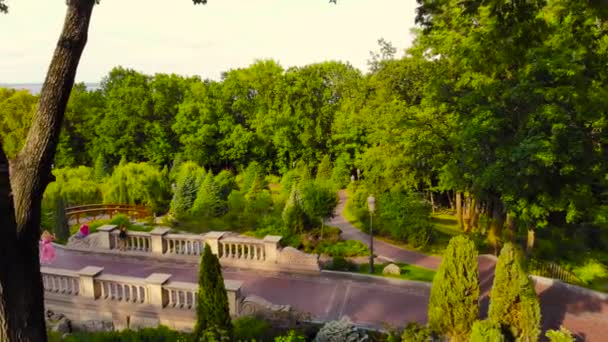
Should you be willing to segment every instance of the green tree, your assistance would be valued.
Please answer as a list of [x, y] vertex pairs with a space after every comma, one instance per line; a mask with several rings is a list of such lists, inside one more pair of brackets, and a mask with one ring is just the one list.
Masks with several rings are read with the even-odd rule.
[[289, 228], [293, 232], [301, 232], [304, 230], [306, 222], [306, 216], [304, 211], [302, 207], [302, 201], [300, 191], [297, 185], [294, 184], [289, 198], [286, 203], [282, 213], [282, 217], [285, 227]]
[[546, 336], [549, 340], [551, 342], [575, 342], [575, 338], [573, 337], [571, 332], [567, 329], [561, 325], [560, 330], [549, 330], [546, 332]]
[[199, 273], [199, 284], [197, 308], [197, 321], [194, 330], [194, 336], [196, 341], [201, 340], [206, 332], [210, 332], [219, 339], [220, 336], [214, 332], [220, 331], [224, 331], [229, 337], [232, 336], [232, 326], [229, 309], [227, 295], [225, 287], [220, 264], [217, 256], [213, 254], [209, 245], [205, 244], [204, 252], [201, 258]]
[[510, 331], [515, 340], [525, 342], [537, 341], [540, 334], [540, 305], [532, 281], [522, 266], [523, 258], [522, 253], [512, 243], [508, 243], [503, 246], [496, 266], [494, 282], [490, 296], [491, 299], [488, 316], [490, 320], [499, 324]]
[[100, 153], [95, 160], [94, 169], [94, 176], [97, 181], [101, 181], [102, 180], [109, 175], [110, 175], [110, 171], [107, 163], [103, 154]]
[[321, 221], [321, 238], [323, 238], [325, 221], [333, 217], [335, 209], [338, 205], [339, 199], [334, 189], [325, 183], [321, 183], [318, 181], [308, 181], [301, 184], [302, 207], [304, 211], [309, 217], [317, 219]]
[[478, 320], [473, 324], [470, 339], [470, 341], [479, 342], [503, 342], [506, 340], [501, 330], [500, 325], [490, 320]]
[[68, 220], [66, 215], [65, 206], [65, 202], [62, 196], [58, 196], [55, 202], [54, 221], [54, 226], [53, 230], [59, 240], [65, 241], [69, 238], [70, 232]]
[[478, 305], [480, 290], [479, 286], [478, 273], [477, 253], [474, 242], [464, 235], [452, 237], [445, 251], [442, 262], [433, 281], [430, 295], [429, 308], [429, 325], [433, 330], [449, 336], [452, 341], [467, 341], [473, 324], [478, 318]]
[[329, 155], [325, 155], [322, 159], [317, 168], [317, 170], [316, 179], [320, 181], [327, 181], [331, 180], [332, 174], [332, 166], [331, 162], [330, 157]]
[[21, 90], [17, 91], [12, 89], [0, 88], [0, 113], [3, 113], [0, 117], [0, 138], [5, 152], [9, 158], [14, 157], [22, 147], [24, 143], [31, 124], [32, 118], [34, 114], [38, 100], [38, 97], [31, 95], [27, 90]]
[[205, 217], [213, 217], [219, 215], [222, 209], [223, 204], [219, 196], [219, 191], [215, 183], [213, 172], [207, 172], [204, 180], [198, 190], [196, 198], [192, 206], [191, 211], [193, 215]]
[[196, 183], [196, 179], [194, 174], [188, 173], [182, 177], [182, 179], [178, 182], [176, 186], [171, 204], [171, 209], [174, 214], [179, 218], [183, 217], [189, 212], [193, 205], [197, 197], [198, 189]]

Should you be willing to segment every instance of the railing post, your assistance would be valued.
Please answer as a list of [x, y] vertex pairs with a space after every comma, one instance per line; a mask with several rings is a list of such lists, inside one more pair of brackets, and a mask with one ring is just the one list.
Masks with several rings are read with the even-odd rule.
[[218, 258], [220, 257], [219, 250], [219, 240], [221, 239], [225, 232], [213, 231], [207, 233], [204, 237], [205, 241], [203, 241], [207, 244], [209, 244], [211, 249], [212, 253], [218, 256]]
[[101, 273], [104, 269], [100, 267], [88, 266], [78, 271], [79, 279], [79, 295], [86, 298], [97, 299], [100, 295], [100, 287], [95, 285], [94, 278]]
[[149, 276], [145, 280], [147, 284], [148, 294], [148, 303], [161, 308], [165, 306], [168, 302], [168, 297], [163, 289], [163, 285], [171, 278], [171, 274], [158, 273], [154, 273]]
[[111, 238], [112, 231], [116, 230], [117, 225], [103, 225], [96, 230], [101, 233], [100, 246], [103, 249], [110, 249], [113, 247], [111, 243], [112, 239]]
[[238, 317], [240, 310], [241, 295], [240, 290], [242, 283], [241, 281], [229, 280], [224, 280], [224, 283], [227, 294], [230, 314], [233, 317]]
[[263, 239], [264, 245], [265, 256], [264, 260], [268, 262], [273, 262], [273, 263], [277, 262], [278, 256], [278, 251], [279, 243], [283, 236], [268, 235]]
[[166, 250], [164, 241], [164, 237], [170, 230], [170, 228], [166, 228], [158, 227], [150, 232], [151, 238], [151, 244], [150, 248], [152, 253], [160, 255], [164, 254]]

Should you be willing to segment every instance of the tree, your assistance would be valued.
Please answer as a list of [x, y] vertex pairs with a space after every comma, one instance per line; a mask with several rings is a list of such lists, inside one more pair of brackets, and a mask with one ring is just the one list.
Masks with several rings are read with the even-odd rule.
[[282, 218], [284, 223], [287, 228], [291, 229], [292, 232], [302, 232], [305, 226], [306, 220], [305, 213], [302, 207], [302, 201], [299, 188], [297, 184], [292, 185], [292, 190], [283, 210], [282, 214]]
[[210, 171], [206, 173], [204, 181], [200, 186], [197, 193], [196, 198], [192, 205], [191, 212], [193, 215], [202, 216], [207, 218], [219, 215], [222, 207], [218, 189], [215, 183], [213, 173]]
[[320, 181], [327, 181], [331, 180], [332, 174], [332, 167], [330, 157], [329, 155], [325, 155], [318, 166], [316, 175], [316, 179]]
[[528, 342], [537, 341], [540, 334], [540, 305], [532, 282], [522, 265], [523, 257], [521, 251], [511, 243], [506, 243], [502, 249], [496, 265], [494, 282], [490, 296], [491, 300], [488, 315], [489, 319], [507, 329], [517, 341]]
[[196, 178], [194, 174], [188, 173], [179, 181], [175, 189], [173, 198], [171, 203], [171, 207], [172, 211], [179, 219], [189, 212], [193, 205], [197, 197], [198, 189], [196, 182]]
[[321, 238], [323, 238], [325, 221], [333, 217], [335, 209], [338, 205], [339, 199], [335, 191], [329, 185], [316, 181], [308, 181], [301, 184], [302, 200], [302, 206], [305, 213], [310, 217], [321, 220]]
[[561, 325], [560, 330], [549, 330], [546, 332], [546, 336], [549, 340], [551, 342], [575, 342], [575, 338], [573, 337], [571, 332], [567, 329]]
[[102, 180], [109, 175], [110, 175], [110, 171], [104, 156], [101, 152], [95, 160], [94, 169], [94, 176], [97, 181], [101, 181]]
[[483, 320], [481, 321], [477, 321], [473, 324], [470, 339], [470, 341], [479, 342], [504, 342], [505, 338], [502, 333], [500, 325], [490, 320]]
[[433, 330], [449, 336], [452, 341], [467, 341], [473, 324], [478, 318], [478, 304], [480, 291], [479, 287], [477, 253], [474, 242], [464, 235], [460, 235], [451, 239], [445, 251], [442, 262], [433, 281], [430, 295], [429, 308], [429, 325]]
[[197, 320], [194, 331], [195, 341], [199, 341], [204, 336], [205, 332], [212, 332], [223, 331], [232, 337], [232, 327], [227, 296], [220, 264], [217, 256], [213, 254], [209, 245], [205, 244], [204, 252], [201, 258], [199, 273], [199, 284], [197, 308]]
[[65, 202], [62, 196], [57, 196], [55, 203], [54, 218], [54, 231], [58, 239], [65, 241], [69, 238], [70, 232], [68, 220], [66, 215], [65, 206]]

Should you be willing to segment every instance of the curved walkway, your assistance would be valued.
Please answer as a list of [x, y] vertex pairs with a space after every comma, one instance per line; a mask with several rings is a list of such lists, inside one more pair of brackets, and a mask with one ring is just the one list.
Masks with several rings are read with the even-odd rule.
[[[608, 334], [608, 300], [581, 293], [561, 284], [546, 285], [537, 282], [535, 286], [541, 303], [542, 320], [543, 332], [547, 329], [558, 329], [562, 324], [577, 335], [579, 341], [605, 341]], [[405, 263], [436, 270], [441, 262], [441, 257], [428, 255], [420, 252], [405, 249], [374, 238], [374, 254], [381, 258], [397, 262]], [[348, 197], [345, 190], [340, 190], [339, 195], [340, 200], [336, 209], [334, 218], [328, 224], [341, 228], [343, 239], [357, 240], [369, 245], [370, 236], [352, 225], [342, 214]], [[479, 266], [480, 287], [482, 292], [481, 303], [481, 314], [485, 317], [489, 303], [489, 295], [493, 282], [496, 259], [493, 255], [479, 255]]]

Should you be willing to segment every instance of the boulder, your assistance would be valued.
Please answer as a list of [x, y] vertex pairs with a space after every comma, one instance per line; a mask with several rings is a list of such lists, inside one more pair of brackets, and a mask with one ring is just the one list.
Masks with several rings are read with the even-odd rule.
[[384, 268], [382, 273], [385, 275], [400, 275], [401, 273], [400, 267], [392, 263], [384, 267]]

